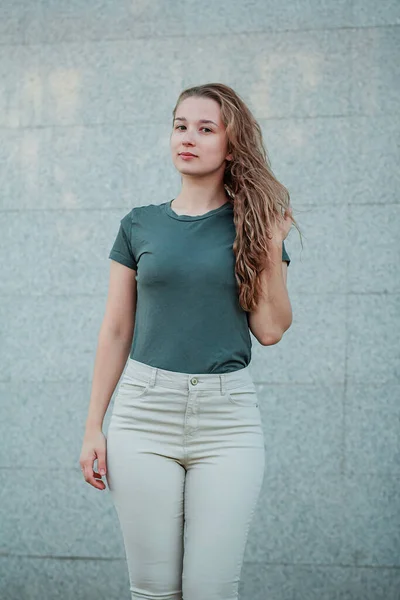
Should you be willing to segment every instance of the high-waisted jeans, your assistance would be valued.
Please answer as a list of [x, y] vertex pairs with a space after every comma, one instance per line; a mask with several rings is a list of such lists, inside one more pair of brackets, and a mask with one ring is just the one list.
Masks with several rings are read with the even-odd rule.
[[265, 458], [264, 437], [256, 388], [248, 367], [224, 374], [191, 374], [159, 369], [130, 358], [117, 390], [107, 433], [107, 482], [121, 528], [125, 548], [132, 600], [236, 600], [249, 528], [255, 511], [264, 476]]

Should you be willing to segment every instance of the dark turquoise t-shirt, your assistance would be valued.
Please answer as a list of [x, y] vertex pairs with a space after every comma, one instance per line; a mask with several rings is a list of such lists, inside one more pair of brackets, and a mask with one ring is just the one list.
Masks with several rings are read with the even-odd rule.
[[[130, 353], [131, 358], [154, 367], [191, 374], [212, 373], [226, 373], [246, 367], [250, 362], [252, 345], [248, 323], [248, 313], [240, 308], [234, 271], [235, 263], [233, 244], [235, 237], [235, 228], [233, 220], [233, 206], [229, 200], [223, 205], [200, 216], [178, 215], [171, 207], [172, 200], [161, 204], [135, 207], [121, 219], [119, 230], [109, 255], [110, 258], [136, 271], [137, 301], [133, 341]], [[291, 263], [283, 242], [281, 259]]]

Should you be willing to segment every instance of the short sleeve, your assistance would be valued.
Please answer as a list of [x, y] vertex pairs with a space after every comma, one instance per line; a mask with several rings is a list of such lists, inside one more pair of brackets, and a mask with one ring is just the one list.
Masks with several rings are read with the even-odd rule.
[[116, 237], [108, 257], [113, 260], [122, 264], [134, 270], [137, 270], [137, 264], [132, 247], [132, 211], [121, 219], [119, 229]]
[[282, 245], [282, 261], [286, 261], [289, 267], [290, 262], [290, 258], [286, 250], [285, 245], [283, 240]]

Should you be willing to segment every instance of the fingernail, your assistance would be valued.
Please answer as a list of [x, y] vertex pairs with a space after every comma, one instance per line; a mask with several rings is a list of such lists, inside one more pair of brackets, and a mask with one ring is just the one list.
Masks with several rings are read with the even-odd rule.
[[104, 469], [100, 469], [100, 474], [103, 475], [105, 474], [105, 470]]

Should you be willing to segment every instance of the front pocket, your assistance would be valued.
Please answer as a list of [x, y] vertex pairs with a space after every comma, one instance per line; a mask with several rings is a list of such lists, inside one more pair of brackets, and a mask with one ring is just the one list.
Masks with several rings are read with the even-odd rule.
[[149, 383], [132, 376], [124, 374], [123, 378], [120, 384], [120, 391], [127, 395], [130, 398], [134, 398], [134, 399], [143, 397], [147, 392], [149, 387]]
[[257, 391], [254, 385], [247, 385], [240, 388], [231, 389], [227, 393], [227, 397], [231, 403], [239, 406], [248, 407], [258, 407], [258, 400]]

